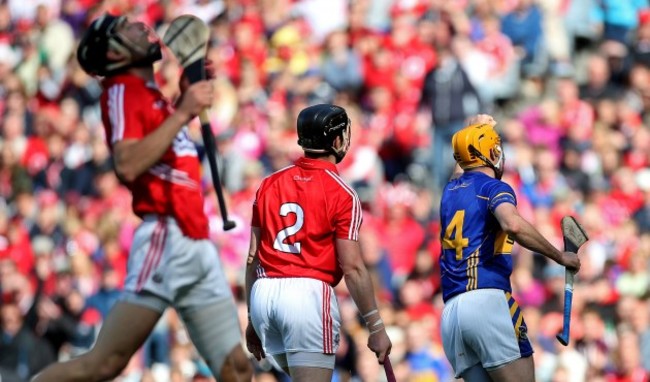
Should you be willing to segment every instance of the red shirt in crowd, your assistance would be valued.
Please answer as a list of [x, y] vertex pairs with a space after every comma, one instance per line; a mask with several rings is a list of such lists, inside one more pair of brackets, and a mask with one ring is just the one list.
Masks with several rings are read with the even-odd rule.
[[335, 243], [337, 238], [357, 241], [362, 220], [361, 204], [355, 191], [340, 178], [334, 164], [318, 159], [300, 158], [296, 163], [265, 178], [258, 189], [253, 208], [252, 226], [261, 228], [261, 244], [259, 250], [260, 267], [258, 271], [258, 277], [305, 277], [317, 279], [333, 285], [338, 284], [342, 277], [342, 271], [338, 263]]
[[[154, 214], [174, 217], [185, 236], [195, 239], [208, 239], [208, 221], [203, 209], [204, 199], [200, 179], [200, 165], [196, 149], [188, 134], [188, 128], [184, 127], [177, 135], [172, 144], [159, 161], [134, 181], [126, 185], [133, 194], [133, 212], [141, 217], [147, 214]], [[112, 152], [115, 143], [124, 139], [141, 139], [159, 127], [174, 110], [158, 89], [156, 85], [134, 75], [125, 74], [108, 78], [103, 84], [105, 90], [101, 98], [102, 117], [109, 146]]]

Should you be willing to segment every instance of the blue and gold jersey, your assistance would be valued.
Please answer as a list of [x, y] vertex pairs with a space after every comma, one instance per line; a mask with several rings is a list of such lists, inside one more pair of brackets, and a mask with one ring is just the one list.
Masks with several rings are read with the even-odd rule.
[[440, 211], [442, 254], [440, 259], [443, 300], [446, 301], [454, 296], [464, 292], [481, 288], [493, 288], [511, 292], [510, 276], [512, 272], [512, 260], [511, 253], [514, 242], [501, 228], [493, 212], [500, 203], [510, 203], [516, 205], [516, 199], [513, 189], [506, 183], [488, 176], [480, 172], [466, 172], [460, 177], [449, 182], [443, 192]]

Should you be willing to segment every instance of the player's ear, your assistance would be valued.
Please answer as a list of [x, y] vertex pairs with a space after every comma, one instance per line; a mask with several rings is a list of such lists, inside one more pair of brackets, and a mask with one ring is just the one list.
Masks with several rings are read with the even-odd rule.
[[337, 135], [334, 140], [332, 144], [335, 149], [340, 149], [343, 143], [341, 135]]
[[106, 56], [110, 61], [120, 61], [125, 59], [128, 58], [125, 54], [120, 52], [113, 49], [108, 49]]

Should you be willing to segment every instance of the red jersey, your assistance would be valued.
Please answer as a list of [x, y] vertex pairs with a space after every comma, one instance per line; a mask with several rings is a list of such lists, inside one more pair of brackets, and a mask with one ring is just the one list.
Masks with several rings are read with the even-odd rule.
[[[174, 217], [185, 236], [195, 239], [208, 239], [208, 221], [203, 209], [204, 198], [200, 180], [200, 165], [195, 145], [189, 138], [187, 125], [179, 131], [172, 144], [156, 164], [133, 181], [126, 185], [133, 194], [133, 209], [135, 214], [141, 217], [147, 214], [154, 214]], [[112, 152], [115, 143], [124, 139], [141, 139], [159, 127], [174, 110], [155, 85], [133, 75], [124, 74], [106, 79], [103, 84], [104, 90], [100, 101], [103, 122], [109, 147]]]
[[265, 178], [258, 189], [253, 207], [252, 226], [261, 228], [261, 242], [259, 250], [260, 267], [258, 271], [258, 277], [306, 277], [321, 280], [334, 286], [339, 283], [343, 274], [338, 262], [336, 252], [336, 239], [358, 240], [359, 229], [362, 221], [362, 212], [358, 195], [339, 177], [335, 164], [318, 159], [300, 158], [296, 163]]

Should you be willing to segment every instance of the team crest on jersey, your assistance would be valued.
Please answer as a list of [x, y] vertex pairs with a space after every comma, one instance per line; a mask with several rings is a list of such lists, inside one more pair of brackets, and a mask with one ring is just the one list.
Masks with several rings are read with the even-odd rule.
[[172, 148], [175, 154], [180, 157], [185, 156], [192, 156], [196, 157], [198, 155], [194, 143], [189, 136], [189, 130], [187, 126], [184, 126], [178, 133], [174, 139], [173, 143]]
[[524, 341], [528, 340], [527, 331], [527, 327], [524, 325], [520, 325], [518, 329], [519, 329], [518, 332], [519, 333], [518, 337], [519, 341]]

